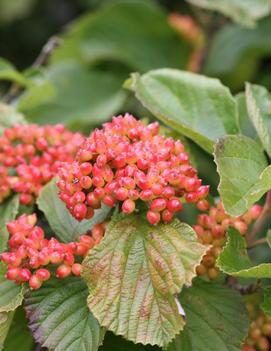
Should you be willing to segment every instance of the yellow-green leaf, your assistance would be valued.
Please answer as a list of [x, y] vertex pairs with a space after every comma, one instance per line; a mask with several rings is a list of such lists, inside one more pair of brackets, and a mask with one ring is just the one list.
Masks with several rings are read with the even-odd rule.
[[136, 215], [123, 216], [118, 214], [111, 221], [107, 228], [104, 240], [97, 246], [93, 248], [83, 263], [84, 267], [83, 276], [87, 283], [89, 288], [88, 306], [101, 325], [114, 332], [136, 343], [149, 344], [163, 346], [167, 345], [184, 326], [184, 321], [173, 294], [179, 293], [184, 285], [190, 285], [195, 274], [195, 270], [207, 248], [197, 242], [195, 233], [191, 227], [176, 220], [172, 223], [167, 225], [163, 224], [152, 226], [144, 219]]

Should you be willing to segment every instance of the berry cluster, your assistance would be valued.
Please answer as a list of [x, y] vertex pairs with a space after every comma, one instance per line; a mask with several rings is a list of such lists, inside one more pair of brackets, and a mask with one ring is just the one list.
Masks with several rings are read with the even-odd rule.
[[61, 243], [55, 238], [46, 239], [42, 228], [36, 225], [37, 218], [35, 214], [30, 215], [21, 215], [18, 219], [8, 223], [7, 228], [10, 235], [9, 244], [9, 251], [1, 254], [1, 260], [7, 264], [7, 268], [6, 278], [14, 281], [19, 284], [23, 282], [28, 282], [31, 289], [39, 289], [44, 281], [48, 280], [51, 274], [49, 270], [44, 267], [50, 264], [57, 265], [56, 274], [56, 278], [65, 278], [71, 274], [79, 276], [81, 271], [81, 264], [75, 261], [81, 260], [93, 246], [97, 245], [102, 240], [105, 230], [105, 224], [97, 224], [85, 235], [81, 235], [78, 242], [71, 242], [67, 244]]
[[122, 202], [121, 209], [123, 213], [130, 214], [135, 210], [137, 201], [145, 202], [148, 208], [147, 219], [152, 224], [157, 224], [161, 219], [166, 223], [170, 221], [175, 213], [182, 209], [182, 201], [196, 203], [200, 209], [208, 210], [208, 202], [205, 198], [209, 190], [209, 186], [203, 186], [195, 170], [189, 163], [189, 156], [185, 151], [182, 143], [158, 134], [160, 125], [156, 122], [146, 126], [127, 113], [126, 115], [113, 118], [112, 122], [104, 124], [102, 130], [95, 130], [81, 146], [76, 155], [76, 160], [72, 163], [67, 163], [60, 170], [60, 179], [58, 183], [61, 200], [65, 202], [72, 215], [79, 220], [92, 217], [95, 209], [99, 208], [102, 202], [108, 206], [114, 207], [117, 202]]
[[13, 191], [20, 194], [20, 202], [25, 205], [31, 204], [38, 194], [42, 186], [52, 179], [56, 174], [61, 163], [72, 161], [79, 146], [84, 140], [83, 136], [79, 133], [73, 133], [65, 129], [62, 125], [50, 126], [40, 126], [34, 125], [18, 125], [12, 128], [5, 129], [3, 136], [0, 137], [0, 203]]
[[207, 274], [210, 279], [214, 279], [219, 275], [219, 270], [215, 265], [217, 258], [221, 252], [226, 240], [226, 230], [231, 226], [237, 229], [241, 235], [245, 235], [250, 223], [258, 218], [262, 210], [261, 205], [255, 205], [243, 215], [239, 217], [232, 217], [226, 214], [221, 202], [217, 206], [210, 209], [208, 214], [200, 214], [197, 219], [197, 223], [194, 228], [201, 243], [211, 245], [211, 247], [203, 258], [201, 263], [197, 268], [197, 275], [203, 275]]
[[243, 346], [242, 351], [266, 351], [270, 350], [271, 345], [270, 341], [271, 333], [271, 318], [268, 317], [260, 310], [255, 311], [255, 304], [247, 304], [248, 311], [251, 319], [249, 331], [248, 336]]

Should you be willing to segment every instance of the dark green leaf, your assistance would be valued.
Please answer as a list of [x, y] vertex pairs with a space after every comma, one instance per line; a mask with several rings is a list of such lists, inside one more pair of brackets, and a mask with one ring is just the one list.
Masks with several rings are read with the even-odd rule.
[[185, 289], [180, 295], [179, 299], [187, 315], [187, 322], [184, 330], [167, 349], [168, 351], [239, 351], [248, 331], [249, 322], [245, 305], [243, 299], [237, 292], [218, 283], [214, 283], [204, 282], [198, 279], [193, 282], [193, 287]]
[[263, 58], [270, 57], [271, 53], [271, 17], [269, 17], [260, 21], [255, 29], [249, 29], [240, 27], [236, 25], [232, 25], [224, 26], [214, 37], [211, 47], [207, 56], [205, 68], [204, 70], [206, 74], [213, 76], [222, 78], [230, 86], [238, 90], [243, 89], [244, 81], [251, 81], [255, 79], [255, 76], [259, 67], [260, 60]]
[[266, 314], [270, 317], [271, 317], [271, 287], [268, 287], [264, 289], [264, 297], [263, 301], [260, 306], [261, 308], [264, 312]]
[[41, 192], [38, 198], [37, 203], [39, 208], [45, 215], [49, 223], [51, 228], [58, 237], [64, 242], [68, 242], [76, 240], [80, 235], [84, 234], [94, 226], [95, 224], [103, 222], [110, 212], [110, 208], [103, 205], [101, 209], [95, 210], [95, 214], [93, 218], [89, 220], [84, 220], [80, 222], [75, 219], [70, 213], [63, 202], [59, 199], [58, 194], [58, 189], [56, 185], [56, 180], [54, 179], [44, 187]]
[[217, 1], [209, 0], [187, 0], [191, 3], [195, 5], [203, 8], [220, 12], [226, 16], [243, 25], [251, 27], [255, 26], [257, 20], [268, 15], [271, 11], [271, 0], [245, 0], [247, 1], [239, 0], [221, 0]]
[[102, 346], [99, 349], [99, 351], [161, 351], [161, 349], [157, 347], [150, 346], [146, 346], [141, 344], [135, 344], [122, 338], [122, 337], [114, 335], [112, 332], [107, 332]]
[[10, 199], [6, 199], [4, 203], [0, 204], [0, 214], [1, 212], [0, 221], [0, 253], [6, 250], [9, 236], [8, 232], [6, 228], [6, 224], [10, 221], [14, 220], [18, 212], [19, 208], [19, 197], [16, 195]]
[[38, 343], [52, 351], [96, 351], [102, 342], [104, 336], [104, 332], [89, 310], [86, 301], [88, 293], [87, 287], [83, 281], [77, 277], [73, 277], [62, 280], [52, 278], [47, 282], [38, 290], [26, 297], [25, 304], [27, 316], [30, 321], [29, 325], [35, 339]]
[[226, 136], [218, 141], [215, 147], [214, 157], [220, 177], [219, 192], [226, 211], [233, 216], [239, 216], [251, 207], [251, 205], [260, 199], [271, 186], [271, 166], [266, 167], [267, 163], [264, 155], [258, 143], [251, 139], [244, 136]]
[[270, 157], [271, 155], [271, 135], [270, 137], [271, 131], [271, 96], [267, 90], [263, 87], [246, 83], [246, 100], [248, 112], [250, 118], [258, 134], [264, 148]]
[[12, 351], [16, 350], [25, 351], [32, 351], [34, 346], [34, 342], [31, 334], [29, 328], [28, 330], [27, 322], [23, 308], [18, 308], [15, 314], [6, 339], [4, 346], [4, 351]]
[[9, 312], [1, 312], [0, 315], [0, 351], [5, 351], [4, 348], [4, 343], [8, 333], [9, 329], [11, 325], [14, 313], [13, 311]]
[[93, 248], [83, 263], [83, 277], [87, 282], [89, 289], [88, 306], [101, 325], [133, 342], [146, 344], [166, 346], [183, 327], [184, 321], [180, 314], [173, 294], [179, 293], [184, 284], [191, 285], [192, 279], [195, 275], [195, 269], [208, 248], [198, 243], [194, 232], [191, 227], [176, 220], [172, 223], [167, 225], [161, 224], [155, 227], [150, 225], [146, 220], [134, 215], [125, 216], [117, 215], [111, 221], [106, 230], [105, 237], [99, 245]]
[[246, 248], [246, 243], [245, 238], [242, 237], [238, 231], [231, 227], [228, 233], [228, 239], [225, 247], [224, 248], [217, 261], [217, 265], [221, 271], [230, 275], [238, 277], [253, 278], [271, 278], [271, 263], [265, 263], [255, 266], [254, 267], [247, 253]]
[[120, 110], [126, 98], [127, 93], [120, 88], [126, 75], [120, 72], [109, 72], [91, 71], [77, 63], [73, 62], [63, 62], [50, 66], [46, 72], [44, 80], [27, 90], [21, 97], [18, 106], [19, 110], [26, 114], [28, 121], [44, 124], [62, 122], [68, 124], [79, 122], [92, 126], [103, 122]]
[[126, 82], [126, 86], [135, 92], [136, 96], [144, 106], [148, 109], [159, 119], [167, 125], [193, 140], [208, 152], [213, 152], [213, 144], [216, 139], [226, 134], [234, 134], [238, 132], [237, 109], [237, 105], [228, 88], [222, 85], [218, 80], [187, 72], [170, 69], [162, 69], [149, 72], [141, 76], [138, 74], [133, 74], [130, 80]]
[[69, 59], [79, 60], [88, 64], [95, 64], [102, 61], [117, 61], [127, 66], [132, 70], [146, 71], [155, 68], [168, 67], [185, 68], [187, 64], [189, 50], [187, 45], [168, 24], [167, 14], [153, 1], [147, 0], [122, 0], [109, 3], [98, 12], [88, 14], [75, 22], [70, 29], [64, 38], [64, 44], [54, 51], [52, 58], [53, 63]]

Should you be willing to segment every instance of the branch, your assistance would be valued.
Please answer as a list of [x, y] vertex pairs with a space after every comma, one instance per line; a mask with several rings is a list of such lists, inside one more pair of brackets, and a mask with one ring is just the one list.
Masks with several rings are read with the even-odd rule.
[[[36, 68], [36, 69], [40, 67], [46, 63], [49, 57], [56, 47], [57, 47], [61, 44], [61, 40], [58, 36], [54, 36], [50, 38], [49, 39], [46, 44], [42, 47], [42, 49], [40, 53], [34, 62], [31, 66], [32, 68]], [[6, 95], [3, 98], [3, 102], [5, 103], [9, 103], [24, 89], [16, 83], [13, 83], [10, 88]]]
[[270, 219], [271, 215], [271, 190], [269, 190], [267, 194], [264, 206], [261, 214], [254, 224], [250, 233], [247, 234], [247, 238], [248, 246], [251, 246], [253, 243], [254, 239], [264, 228]]
[[268, 243], [266, 238], [262, 238], [257, 240], [256, 240], [251, 243], [251, 244], [246, 247], [249, 249], [250, 249], [259, 245], [266, 244]]

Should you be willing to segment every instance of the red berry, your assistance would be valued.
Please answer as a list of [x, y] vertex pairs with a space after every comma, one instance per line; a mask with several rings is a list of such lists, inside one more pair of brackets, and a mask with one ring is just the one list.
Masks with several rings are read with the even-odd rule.
[[147, 220], [148, 220], [150, 224], [155, 225], [158, 223], [159, 223], [160, 219], [160, 214], [156, 212], [150, 211], [148, 211], [147, 214]]
[[154, 199], [151, 204], [150, 209], [150, 210], [155, 212], [159, 212], [165, 209], [167, 205], [167, 201], [165, 199], [161, 198], [156, 198], [158, 199]]
[[135, 208], [135, 202], [132, 200], [128, 199], [124, 201], [122, 205], [122, 212], [126, 214], [130, 214], [130, 213], [134, 212]]
[[30, 280], [28, 279], [30, 279], [32, 275], [29, 269], [23, 268], [22, 270], [21, 268], [19, 275], [21, 280], [25, 282], [28, 281]]
[[81, 274], [82, 269], [82, 265], [78, 263], [74, 263], [76, 264], [73, 264], [72, 269], [72, 274], [76, 276], [80, 276]]
[[173, 213], [166, 209], [166, 211], [165, 209], [162, 213], [162, 219], [164, 223], [168, 223], [172, 220], [173, 216]]
[[70, 275], [71, 273], [71, 266], [65, 265], [67, 264], [63, 264], [57, 268], [56, 273], [56, 277], [60, 279], [62, 279]]
[[42, 285], [42, 281], [35, 275], [32, 275], [32, 276], [29, 281], [29, 285], [31, 290], [35, 290], [39, 289]]
[[182, 204], [180, 200], [175, 198], [170, 200], [169, 200], [167, 204], [167, 207], [170, 212], [178, 212], [182, 210]]
[[6, 275], [6, 278], [10, 280], [15, 280], [19, 277], [20, 271], [20, 269], [18, 268], [10, 268], [12, 267], [8, 268]]
[[47, 269], [38, 269], [35, 273], [35, 274], [39, 280], [40, 279], [41, 281], [45, 281], [49, 279], [50, 279], [51, 274], [50, 273]]

